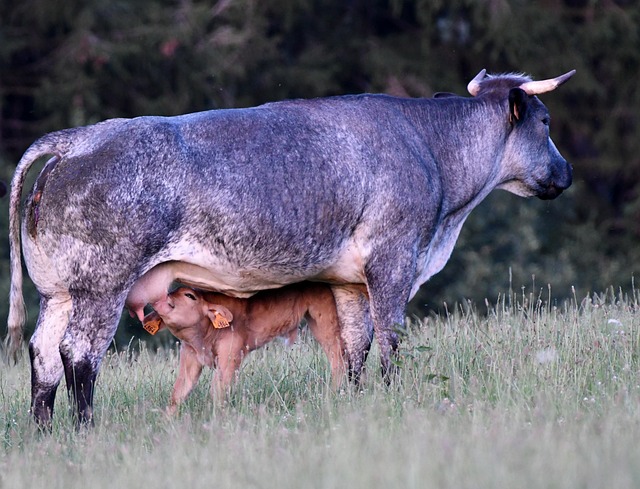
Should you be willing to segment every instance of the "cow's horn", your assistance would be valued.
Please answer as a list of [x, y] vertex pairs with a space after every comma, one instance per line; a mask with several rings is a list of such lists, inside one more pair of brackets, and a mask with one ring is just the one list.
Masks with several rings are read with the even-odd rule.
[[479, 93], [480, 89], [480, 82], [485, 78], [486, 74], [486, 69], [482, 69], [469, 83], [467, 87], [468, 92], [473, 96], [475, 96]]
[[529, 95], [536, 95], [552, 91], [559, 86], [564, 83], [576, 73], [576, 69], [555, 78], [551, 79], [536, 81], [524, 82], [519, 88]]

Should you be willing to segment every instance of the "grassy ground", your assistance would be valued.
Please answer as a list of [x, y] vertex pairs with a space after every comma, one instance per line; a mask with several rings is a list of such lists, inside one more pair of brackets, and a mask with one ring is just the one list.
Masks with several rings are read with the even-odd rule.
[[167, 420], [162, 411], [171, 390], [177, 364], [175, 352], [111, 354], [104, 362], [98, 384], [95, 429], [78, 433], [72, 427], [62, 386], [52, 435], [40, 435], [28, 419], [29, 369], [25, 358], [18, 366], [0, 370], [0, 487], [95, 488], [109, 487], [268, 488], [499, 488], [634, 488], [640, 486], [640, 386], [638, 357], [640, 334], [637, 294], [627, 297], [611, 293], [556, 306], [545, 297], [518, 296], [479, 311], [464, 306], [444, 316], [411, 323], [400, 349], [401, 381], [387, 389], [378, 378], [376, 353], [370, 358], [368, 375], [360, 392], [349, 388], [334, 394], [328, 387], [328, 366], [315, 344], [306, 338], [292, 348], [276, 343], [251, 355], [243, 368], [234, 392], [226, 405], [215, 407], [208, 401], [207, 375], [176, 418]]

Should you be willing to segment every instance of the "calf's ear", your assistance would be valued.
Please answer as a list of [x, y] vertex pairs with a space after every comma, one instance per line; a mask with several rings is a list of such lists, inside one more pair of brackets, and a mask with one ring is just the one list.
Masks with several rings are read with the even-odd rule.
[[529, 97], [521, 88], [512, 88], [509, 93], [509, 119], [512, 124], [514, 124], [524, 119], [527, 110]]
[[153, 311], [145, 316], [143, 320], [143, 327], [146, 331], [152, 335], [155, 335], [159, 331], [165, 328], [166, 326], [164, 322], [157, 312]]
[[208, 309], [207, 314], [214, 328], [219, 329], [225, 328], [230, 326], [230, 322], [233, 320], [233, 314], [224, 306], [215, 304], [211, 304]]

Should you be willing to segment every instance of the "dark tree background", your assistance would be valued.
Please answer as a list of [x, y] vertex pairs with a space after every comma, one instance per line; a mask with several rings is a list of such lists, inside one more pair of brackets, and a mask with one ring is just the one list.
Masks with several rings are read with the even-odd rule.
[[[436, 91], [452, 91], [464, 95], [466, 83], [483, 67], [491, 72], [524, 71], [541, 80], [576, 68], [577, 76], [557, 91], [542, 97], [553, 117], [552, 134], [560, 150], [574, 165], [575, 185], [556, 201], [521, 200], [504, 192], [496, 192], [470, 215], [451, 260], [443, 271], [424, 286], [410, 307], [414, 315], [468, 298], [479, 304], [522, 287], [535, 294], [551, 287], [553, 297], [583, 296], [615, 286], [630, 292], [639, 261], [640, 219], [640, 146], [639, 129], [640, 7], [632, 0], [283, 0], [274, 3], [255, 0], [84, 0], [11, 0], [0, 3], [0, 181], [9, 182], [17, 161], [29, 144], [46, 132], [115, 117], [130, 117], [147, 114], [168, 115], [216, 108], [249, 106], [277, 99], [363, 92], [384, 92], [401, 96], [430, 96]], [[8, 197], [0, 198], [0, 297], [8, 297], [9, 277], [7, 231]], [[38, 304], [35, 290], [27, 283], [26, 293], [30, 310], [28, 330], [34, 327]], [[119, 337], [122, 342], [141, 328], [133, 323], [124, 324]], [[0, 328], [5, 327], [8, 303], [0, 299]]]

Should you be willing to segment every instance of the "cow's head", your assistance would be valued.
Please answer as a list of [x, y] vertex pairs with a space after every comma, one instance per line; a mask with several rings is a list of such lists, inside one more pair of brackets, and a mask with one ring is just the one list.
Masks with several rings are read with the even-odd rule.
[[558, 151], [549, 134], [550, 124], [550, 116], [546, 106], [535, 96], [553, 90], [573, 76], [575, 70], [553, 79], [532, 82], [529, 78], [519, 75], [502, 75], [491, 78], [483, 69], [468, 85], [469, 92], [474, 96], [498, 96], [497, 102], [509, 107], [504, 124], [508, 126], [508, 134], [502, 159], [502, 171], [500, 183], [498, 187], [524, 197], [536, 196], [542, 199], [553, 199], [572, 184], [572, 168]]

